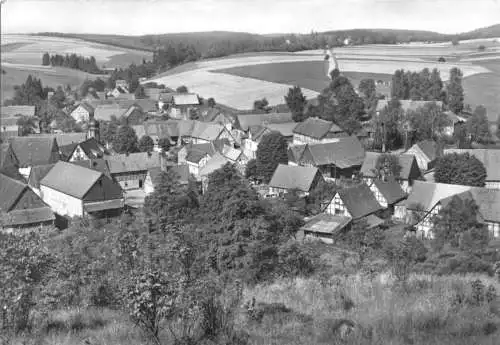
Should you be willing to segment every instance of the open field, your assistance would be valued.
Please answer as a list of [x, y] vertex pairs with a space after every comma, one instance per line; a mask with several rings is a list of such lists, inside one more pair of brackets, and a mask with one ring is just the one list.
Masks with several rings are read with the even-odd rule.
[[[92, 43], [76, 39], [23, 35], [1, 35], [2, 51], [1, 61], [19, 64], [30, 64], [41, 65], [42, 56], [46, 51], [50, 54], [71, 54], [73, 53], [87, 57], [94, 56], [100, 66], [105, 65], [108, 67], [122, 67], [127, 66], [132, 63], [140, 63], [143, 58], [150, 59], [153, 55], [149, 52], [115, 47], [102, 44]], [[120, 59], [113, 62], [112, 56], [121, 55]], [[8, 48], [6, 52], [3, 49], [5, 44]]]
[[[184, 84], [192, 91], [198, 93], [204, 97], [214, 97], [216, 101], [237, 109], [250, 109], [255, 99], [266, 97], [271, 105], [282, 104], [283, 98], [290, 86], [300, 85], [308, 98], [315, 97], [329, 83], [326, 77], [322, 50], [291, 53], [261, 53], [243, 54], [217, 59], [205, 60], [189, 64], [157, 76], [152, 80], [174, 88]], [[387, 80], [396, 69], [416, 71], [426, 68], [438, 68], [444, 81], [449, 78], [449, 70], [453, 67], [458, 67], [463, 71], [465, 79], [482, 73], [486, 77], [476, 78], [481, 82], [489, 77], [492, 71], [483, 62], [482, 58], [487, 56], [486, 62], [496, 61], [497, 53], [496, 49], [499, 45], [489, 48], [488, 55], [477, 55], [477, 42], [455, 46], [450, 44], [434, 45], [373, 45], [335, 48], [341, 70], [356, 86], [363, 77]], [[470, 91], [472, 99], [466, 101], [472, 104], [487, 104], [493, 108], [495, 101], [476, 92]], [[441, 64], [436, 60], [443, 55], [447, 62]], [[478, 88], [477, 82], [472, 81], [468, 87]], [[460, 59], [470, 58], [470, 61]]]

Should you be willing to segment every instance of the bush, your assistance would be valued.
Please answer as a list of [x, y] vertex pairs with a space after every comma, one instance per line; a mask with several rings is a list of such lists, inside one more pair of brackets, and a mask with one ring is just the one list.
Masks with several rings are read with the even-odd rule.
[[308, 276], [314, 273], [318, 265], [319, 255], [306, 247], [305, 245], [301, 244], [294, 240], [290, 240], [282, 245], [278, 248], [279, 265], [277, 268], [277, 274], [281, 276], [291, 277], [300, 276]]

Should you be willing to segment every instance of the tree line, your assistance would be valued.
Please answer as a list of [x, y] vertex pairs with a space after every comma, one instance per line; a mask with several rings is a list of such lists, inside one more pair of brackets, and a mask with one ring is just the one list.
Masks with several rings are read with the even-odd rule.
[[47, 52], [43, 54], [42, 61], [42, 66], [56, 66], [63, 67], [80, 70], [88, 73], [95, 74], [100, 74], [104, 73], [99, 69], [96, 60], [94, 56], [87, 58], [83, 56], [75, 54], [71, 54], [61, 55], [59, 54], [51, 55]]

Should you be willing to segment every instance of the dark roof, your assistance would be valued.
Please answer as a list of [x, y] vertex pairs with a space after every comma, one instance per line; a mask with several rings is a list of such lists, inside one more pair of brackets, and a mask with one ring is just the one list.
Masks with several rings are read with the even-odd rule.
[[344, 204], [344, 205], [354, 219], [358, 219], [366, 216], [376, 212], [382, 209], [381, 205], [377, 201], [374, 195], [366, 184], [362, 183], [353, 187], [341, 189], [338, 193]]
[[384, 181], [377, 179], [373, 181], [373, 182], [379, 191], [384, 197], [389, 205], [395, 204], [406, 197], [406, 193], [402, 189], [399, 183], [394, 179], [389, 179], [388, 181]]
[[8, 212], [15, 205], [17, 201], [21, 196], [24, 191], [27, 187], [26, 184], [0, 173], [0, 209], [5, 212]]
[[31, 136], [27, 137], [18, 137], [10, 139], [10, 144], [14, 153], [18, 160], [20, 167], [49, 164], [54, 163], [59, 160], [58, 147], [56, 140], [52, 137], [42, 137]]
[[296, 126], [296, 122], [288, 122], [284, 123], [270, 123], [265, 125], [265, 127], [271, 131], [275, 131], [280, 133], [281, 134], [286, 137], [291, 137], [293, 136], [293, 132]]
[[199, 163], [201, 159], [202, 159], [208, 155], [207, 152], [193, 149], [191, 150], [189, 150], [186, 156], [186, 161], [194, 163]]
[[253, 126], [270, 124], [272, 123], [276, 124], [277, 123], [286, 123], [293, 122], [292, 113], [267, 113], [265, 114], [242, 114], [236, 115], [237, 120], [239, 124], [240, 129], [244, 131], [248, 131], [249, 127]]
[[146, 171], [151, 168], [161, 166], [161, 155], [157, 152], [141, 152], [137, 153], [114, 155], [103, 157], [107, 162], [109, 169], [111, 174], [127, 173], [132, 172], [142, 171]]
[[78, 165], [65, 162], [59, 161], [47, 174], [40, 182], [40, 185], [52, 188], [60, 192], [74, 197], [80, 199], [82, 199], [85, 195], [99, 179], [103, 174], [97, 171], [82, 167]]
[[420, 148], [420, 149], [429, 159], [431, 161], [435, 160], [436, 158], [440, 156], [438, 144], [435, 142], [431, 140], [427, 140], [419, 142], [414, 145]]
[[109, 177], [111, 177], [111, 174], [109, 170], [108, 165], [106, 160], [102, 158], [97, 158], [99, 159], [84, 160], [74, 161], [69, 163], [73, 164], [100, 172]]
[[275, 171], [269, 184], [270, 187], [284, 189], [297, 189], [305, 192], [309, 192], [312, 187], [312, 184], [318, 172], [318, 168], [313, 167], [291, 166], [289, 165], [279, 164]]
[[60, 150], [65, 160], [69, 159], [73, 153], [77, 146], [79, 146], [87, 156], [90, 159], [97, 159], [102, 157], [106, 152], [104, 147], [98, 143], [96, 139], [92, 137], [80, 143], [76, 143], [63, 146], [60, 147]]
[[18, 160], [13, 151], [11, 146], [7, 143], [0, 145], [0, 168], [3, 168], [9, 166], [18, 166], [19, 164]]
[[[376, 162], [381, 153], [373, 152], [366, 152], [365, 156], [360, 172], [363, 176], [368, 177], [375, 177], [374, 170], [376, 166]], [[415, 163], [416, 165], [416, 157], [410, 154], [402, 154], [398, 156], [400, 165], [401, 169], [398, 179], [409, 180], [412, 169], [412, 165]]]
[[29, 208], [31, 209], [15, 210], [9, 212], [3, 220], [5, 226], [16, 226], [32, 224], [36, 224], [48, 222], [55, 220], [55, 216], [51, 209], [47, 206], [48, 207]]
[[318, 139], [322, 139], [324, 137], [329, 133], [334, 133], [345, 132], [340, 127], [332, 122], [324, 120], [317, 118], [307, 118], [304, 122], [298, 123], [296, 127], [294, 128], [293, 133], [302, 135]]
[[479, 208], [479, 211], [485, 221], [492, 222], [500, 223], [500, 190], [495, 189], [483, 188], [476, 188], [472, 188], [470, 192]]
[[81, 102], [79, 106], [81, 106], [90, 114], [94, 114], [94, 107], [91, 105], [85, 102]]
[[445, 151], [445, 153], [457, 153], [459, 154], [468, 153], [474, 156], [483, 163], [487, 172], [487, 176], [486, 181], [500, 181], [500, 149], [450, 149]]
[[322, 213], [315, 216], [308, 220], [302, 228], [302, 230], [310, 232], [328, 234], [333, 234], [337, 233], [347, 226], [351, 222], [351, 218], [343, 216], [327, 214], [328, 213]]
[[31, 137], [44, 138], [52, 138], [56, 139], [58, 146], [63, 146], [75, 143], [80, 143], [86, 140], [87, 140], [87, 133], [83, 132], [78, 133], [74, 132], [70, 133], [50, 134], [36, 134], [29, 136]]
[[46, 164], [48, 165], [43, 165], [35, 166], [31, 168], [30, 173], [28, 180], [28, 184], [33, 188], [39, 188], [40, 186], [40, 182], [55, 165], [56, 164]]
[[303, 153], [307, 146], [308, 145], [293, 145], [288, 148], [288, 160], [292, 162], [298, 163]]
[[69, 160], [74, 151], [78, 145], [78, 143], [72, 143], [74, 144], [65, 145], [60, 147], [60, 151], [62, 156], [62, 159], [66, 161]]
[[305, 151], [310, 153], [313, 161], [312, 163], [316, 166], [327, 165], [333, 164], [339, 168], [343, 169], [355, 166], [361, 166], [363, 163], [365, 154], [364, 149], [359, 140], [354, 135], [349, 137], [341, 138], [336, 142], [321, 144], [313, 144], [307, 145]]

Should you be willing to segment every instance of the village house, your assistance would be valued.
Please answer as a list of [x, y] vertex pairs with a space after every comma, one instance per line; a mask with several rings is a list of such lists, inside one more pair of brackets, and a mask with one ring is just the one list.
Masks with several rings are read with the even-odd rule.
[[212, 156], [205, 151], [201, 150], [191, 149], [193, 150], [189, 150], [186, 156], [185, 161], [189, 169], [189, 173], [199, 179], [200, 174], [200, 170], [204, 167]]
[[209, 122], [216, 123], [220, 124], [226, 127], [230, 132], [232, 131], [236, 121], [235, 117], [217, 108], [208, 108], [210, 109], [205, 109], [201, 111], [201, 120], [205, 122]]
[[200, 169], [199, 177], [195, 180], [201, 182], [202, 189], [202, 193], [206, 192], [208, 187], [209, 177], [215, 170], [222, 168], [225, 164], [230, 163], [228, 159], [223, 156], [219, 153], [217, 153], [210, 158], [203, 168]]
[[[417, 163], [415, 156], [407, 154], [397, 155], [400, 168], [399, 176], [395, 176], [396, 182], [397, 180], [404, 192], [409, 193], [415, 180], [422, 178], [421, 177], [422, 175]], [[378, 175], [376, 171], [377, 161], [382, 154], [375, 152], [366, 152], [365, 157], [360, 172], [363, 179], [367, 185], [371, 185], [374, 179], [378, 178]]]
[[407, 195], [403, 190], [398, 182], [394, 178], [390, 178], [386, 180], [374, 179], [369, 186], [377, 201], [384, 209], [388, 209], [391, 213], [394, 213], [394, 209], [396, 204], [405, 199]]
[[63, 160], [70, 162], [81, 160], [86, 160], [102, 158], [107, 154], [106, 150], [95, 138], [91, 137], [83, 142], [62, 146], [60, 148]]
[[414, 187], [406, 200], [397, 204], [395, 208], [395, 217], [404, 221], [416, 227], [417, 233], [420, 237], [432, 238], [433, 219], [450, 200], [454, 196], [458, 196], [462, 198], [472, 198], [476, 203], [479, 209], [480, 221], [487, 225], [488, 229], [493, 236], [500, 237], [500, 211], [500, 190], [476, 187], [416, 181]]
[[17, 229], [21, 229], [52, 225], [54, 224], [55, 217], [49, 206], [24, 183], [0, 173], [0, 227], [3, 231]]
[[149, 169], [162, 166], [162, 156], [157, 152], [142, 152], [140, 153], [136, 153], [115, 155], [105, 156], [104, 158], [107, 162], [108, 167], [113, 180], [120, 184], [123, 190], [142, 189], [146, 178], [147, 172]]
[[236, 165], [237, 170], [244, 176], [246, 168], [246, 166], [249, 160], [245, 155], [242, 150], [234, 148], [233, 146], [229, 145], [224, 145], [221, 151], [221, 154], [232, 163]]
[[409, 149], [404, 153], [414, 155], [417, 161], [418, 166], [423, 173], [433, 168], [438, 157], [442, 156], [443, 151], [436, 142], [430, 140], [426, 140], [415, 144]]
[[182, 119], [186, 120], [190, 119], [191, 113], [200, 106], [198, 95], [189, 93], [176, 93], [165, 99], [160, 96], [160, 100], [158, 103], [160, 109], [168, 108], [167, 112], [170, 117], [174, 119]]
[[80, 103], [70, 114], [71, 117], [78, 123], [82, 122], [86, 122], [88, 121], [90, 117], [94, 116], [94, 109], [90, 104], [83, 102], [85, 103]]
[[193, 121], [193, 126], [191, 132], [184, 135], [184, 138], [188, 141], [196, 144], [213, 142], [219, 140], [226, 140], [230, 142], [228, 143], [234, 144], [234, 140], [230, 132], [222, 125], [215, 123], [207, 123], [199, 121]]
[[351, 179], [358, 173], [363, 163], [365, 154], [364, 149], [358, 139], [354, 136], [340, 138], [335, 142], [319, 144], [308, 144], [304, 146], [298, 145], [299, 149], [289, 148], [292, 152], [290, 157], [295, 160], [294, 153], [303, 152], [296, 163], [302, 166], [310, 166], [317, 167], [325, 179], [337, 180], [342, 178]]
[[[157, 184], [158, 178], [163, 170], [158, 167], [149, 169], [145, 180], [143, 189], [146, 195], [153, 193]], [[167, 171], [171, 171], [176, 174], [178, 178], [178, 182], [182, 185], [186, 185], [189, 183], [190, 175], [189, 170], [187, 165], [178, 165], [176, 166], [167, 166]]]
[[[377, 212], [382, 210], [382, 206], [377, 201], [376, 197], [365, 183], [361, 183], [355, 186], [341, 189], [335, 193], [331, 200], [327, 202], [324, 208], [324, 212], [328, 214], [344, 216], [345, 217], [349, 217], [354, 220], [358, 220], [374, 214]], [[368, 222], [373, 225], [377, 217], [371, 217]]]
[[[318, 239], [327, 244], [334, 244], [338, 235], [350, 225], [352, 219], [350, 217], [321, 213], [307, 220], [305, 224], [298, 233], [302, 232], [304, 240], [314, 239]], [[300, 238], [300, 235], [296, 237]]]
[[60, 161], [54, 166], [40, 182], [41, 197], [52, 209], [57, 214], [61, 216], [72, 217], [78, 217], [105, 218], [117, 216], [121, 214], [124, 204], [123, 193], [120, 186], [102, 173], [95, 170], [85, 168], [78, 165]]
[[293, 145], [312, 144], [321, 144], [339, 141], [339, 138], [350, 136], [335, 123], [317, 118], [309, 118], [302, 122], [297, 124], [293, 131]]
[[241, 142], [241, 146], [244, 154], [251, 159], [255, 159], [258, 146], [263, 137], [267, 134], [271, 133], [271, 131], [265, 127], [260, 125], [259, 125], [249, 127], [248, 133], [244, 136]]
[[486, 170], [487, 174], [485, 182], [485, 187], [492, 189], [500, 189], [500, 149], [445, 149], [444, 154], [454, 153], [461, 154], [468, 153], [472, 155], [478, 159], [484, 166]]
[[11, 138], [10, 145], [13, 153], [17, 159], [19, 172], [27, 179], [30, 173], [31, 167], [39, 165], [52, 164], [60, 160], [60, 151], [56, 139], [52, 137], [41, 137], [31, 136], [29, 137], [23, 137]]
[[451, 137], [453, 136], [457, 127], [458, 126], [466, 123], [467, 122], [467, 118], [458, 115], [451, 111], [446, 111], [442, 113], [447, 117], [447, 118], [449, 122], [449, 125], [444, 127], [443, 131], [443, 135], [444, 134]]
[[318, 169], [314, 167], [291, 166], [282, 164], [279, 164], [274, 173], [269, 184], [269, 194], [271, 195], [280, 196], [287, 193], [292, 190], [298, 191], [300, 195], [306, 196], [307, 195], [323, 181], [323, 178]]
[[146, 115], [139, 106], [135, 105], [132, 105], [124, 112], [122, 116], [125, 118], [127, 125], [131, 126], [135, 125], [139, 125], [143, 123], [146, 119]]
[[190, 143], [184, 146], [178, 151], [177, 156], [177, 162], [179, 165], [183, 164], [187, 164], [186, 157], [193, 151], [201, 152], [206, 154], [211, 157], [219, 150], [223, 147], [223, 143], [219, 141], [217, 141], [210, 143], [196, 144]]
[[30, 173], [28, 179], [28, 184], [31, 189], [39, 196], [41, 196], [40, 183], [40, 182], [55, 165], [55, 163], [53, 164], [39, 165], [31, 168]]

